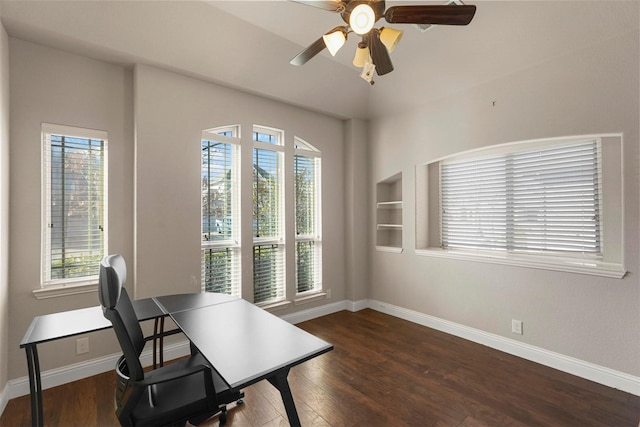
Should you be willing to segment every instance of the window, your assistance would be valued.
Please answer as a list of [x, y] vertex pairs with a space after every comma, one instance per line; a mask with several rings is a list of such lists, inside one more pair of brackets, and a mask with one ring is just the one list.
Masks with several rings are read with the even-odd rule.
[[320, 291], [322, 287], [321, 280], [321, 245], [320, 226], [321, 222], [320, 213], [320, 153], [314, 147], [296, 137], [294, 161], [295, 220], [296, 240], [296, 290], [298, 294]]
[[440, 169], [441, 201], [441, 244], [443, 248], [470, 248], [519, 252], [554, 254], [578, 254], [597, 257], [601, 255], [600, 240], [601, 183], [600, 174], [600, 153], [598, 141], [590, 140], [561, 146], [460, 161], [443, 162]]
[[416, 167], [416, 254], [438, 256], [615, 277], [623, 277], [622, 192], [621, 157], [623, 138], [619, 135], [598, 135], [592, 136], [549, 139], [499, 145], [456, 155]]
[[253, 255], [254, 303], [274, 303], [285, 299], [285, 254], [284, 239], [283, 166], [283, 131], [261, 127], [254, 127], [253, 134], [254, 145], [253, 150]]
[[239, 146], [238, 131], [237, 127], [229, 127], [208, 130], [203, 132], [201, 145], [202, 235], [202, 291], [223, 293], [240, 296], [240, 247], [239, 242], [240, 218], [238, 206]]
[[79, 284], [97, 283], [101, 258], [107, 253], [107, 132], [48, 124], [42, 124], [43, 164], [43, 204], [41, 273], [43, 286], [59, 285], [72, 283]]

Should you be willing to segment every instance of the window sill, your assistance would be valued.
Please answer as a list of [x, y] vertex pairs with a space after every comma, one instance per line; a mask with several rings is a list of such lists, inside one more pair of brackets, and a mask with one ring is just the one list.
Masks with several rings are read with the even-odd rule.
[[98, 283], [93, 282], [92, 283], [72, 284], [68, 284], [49, 286], [34, 290], [33, 295], [39, 300], [80, 294], [97, 292]]
[[298, 298], [294, 300], [294, 305], [302, 305], [308, 303], [310, 303], [314, 301], [327, 298], [327, 293], [325, 292], [320, 292], [320, 291], [312, 294], [301, 296]]
[[532, 255], [517, 255], [502, 253], [485, 253], [465, 251], [453, 251], [434, 248], [427, 249], [415, 249], [416, 255], [437, 257], [470, 261], [534, 268], [557, 271], [591, 275], [620, 279], [624, 277], [626, 272], [621, 264], [606, 262], [595, 260], [588, 260], [572, 258], [547, 257]]
[[383, 252], [398, 253], [402, 253], [404, 248], [392, 246], [383, 246], [377, 245], [376, 248], [377, 251]]
[[262, 304], [254, 304], [258, 307], [269, 311], [274, 310], [283, 309], [291, 305], [291, 301], [285, 300], [281, 300], [283, 301], [279, 301], [270, 303], [269, 302]]

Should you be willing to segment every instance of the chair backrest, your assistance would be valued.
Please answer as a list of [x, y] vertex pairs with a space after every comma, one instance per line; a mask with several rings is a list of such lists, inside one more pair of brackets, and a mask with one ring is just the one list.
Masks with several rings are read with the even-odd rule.
[[112, 324], [125, 358], [129, 376], [134, 382], [144, 379], [144, 373], [139, 358], [145, 343], [143, 334], [130, 299], [124, 286], [126, 282], [126, 264], [122, 255], [106, 255], [100, 262], [99, 288], [98, 292], [104, 315]]

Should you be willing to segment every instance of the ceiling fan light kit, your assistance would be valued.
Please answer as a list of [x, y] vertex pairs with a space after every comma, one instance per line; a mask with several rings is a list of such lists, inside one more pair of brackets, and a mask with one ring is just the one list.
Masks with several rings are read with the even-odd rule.
[[363, 68], [366, 62], [371, 62], [370, 53], [369, 49], [364, 42], [359, 42], [356, 51], [355, 56], [353, 60], [353, 65], [359, 68]]
[[446, 5], [415, 5], [393, 6], [385, 10], [385, 0], [327, 0], [321, 1], [291, 0], [340, 14], [347, 26], [337, 27], [327, 33], [306, 48], [289, 62], [294, 65], [303, 65], [319, 53], [326, 47], [333, 57], [345, 43], [349, 32], [354, 32], [362, 37], [362, 41], [358, 43], [353, 61], [353, 65], [362, 69], [360, 76], [372, 85], [374, 72], [381, 76], [394, 70], [390, 55], [401, 40], [403, 31], [387, 27], [375, 28], [375, 23], [382, 18], [387, 22], [393, 24], [413, 24], [423, 31], [434, 25], [468, 25], [475, 15], [476, 6], [462, 4], [461, 0], [450, 0]]
[[355, 33], [359, 35], [363, 35], [369, 32], [373, 27], [375, 23], [376, 19], [375, 13], [371, 6], [365, 3], [357, 5], [351, 12], [349, 15], [349, 24], [351, 28]]
[[323, 40], [327, 48], [332, 56], [335, 56], [339, 49], [345, 44], [347, 37], [347, 32], [341, 29], [323, 35]]
[[389, 53], [393, 52], [401, 39], [403, 34], [403, 30], [396, 30], [392, 28], [387, 27], [383, 27], [380, 31], [380, 39], [387, 49]]

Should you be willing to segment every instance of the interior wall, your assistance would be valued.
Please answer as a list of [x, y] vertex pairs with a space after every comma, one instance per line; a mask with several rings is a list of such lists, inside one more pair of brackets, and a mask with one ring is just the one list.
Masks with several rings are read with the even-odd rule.
[[[9, 38], [3, 26], [0, 22], [0, 158], [0, 346], [7, 349], [9, 345], [9, 275], [8, 271], [9, 263], [9, 182]], [[8, 379], [8, 354], [3, 350], [0, 354], [0, 393], [4, 392]], [[0, 395], [0, 414], [4, 408]]]
[[[322, 151], [322, 202], [323, 282], [325, 289], [331, 289], [331, 297], [299, 306], [293, 305], [278, 311], [279, 315], [345, 299], [344, 204], [344, 159], [343, 124], [341, 120], [152, 67], [139, 65], [135, 71], [135, 97], [136, 147], [135, 219], [136, 297], [199, 291], [201, 284], [200, 269], [201, 243], [201, 134], [203, 130], [226, 125], [241, 124], [242, 158], [241, 162], [242, 248], [252, 247], [252, 226], [251, 207], [252, 169], [251, 164], [252, 128], [254, 124], [285, 130], [285, 143], [292, 144], [295, 135]], [[245, 296], [252, 295], [251, 258], [245, 248], [242, 264], [243, 291]]]
[[345, 185], [345, 239], [347, 274], [347, 286], [346, 299], [356, 302], [366, 299], [368, 295], [369, 279], [368, 275], [369, 271], [367, 251], [368, 243], [368, 217], [369, 195], [364, 189], [366, 189], [368, 180], [368, 148], [367, 121], [357, 119], [345, 120]]
[[[10, 162], [12, 166], [10, 173], [10, 213], [11, 223], [9, 245], [11, 260], [9, 279], [10, 284], [9, 341], [6, 347], [9, 360], [9, 371], [12, 379], [25, 376], [27, 371], [24, 351], [19, 348], [19, 343], [34, 316], [61, 311], [99, 305], [96, 292], [37, 300], [32, 292], [40, 287], [41, 219], [41, 123], [46, 122], [108, 131], [108, 200], [109, 218], [108, 239], [109, 251], [121, 253], [130, 260], [133, 256], [133, 207], [133, 173], [132, 72], [120, 66], [105, 63], [9, 37], [10, 57], [10, 97], [11, 119]], [[118, 348], [113, 331], [104, 331], [90, 335], [90, 352], [80, 356], [75, 355], [75, 337], [42, 345], [39, 351], [42, 371], [83, 361], [116, 352]]]
[[[371, 169], [370, 194], [375, 195], [375, 183], [399, 172], [403, 172], [403, 234], [404, 250], [401, 254], [377, 252], [370, 243], [371, 298], [512, 339], [636, 376], [640, 375], [640, 321], [639, 242], [640, 222], [638, 210], [639, 180], [639, 38], [637, 31], [610, 39], [538, 65], [411, 111], [381, 117], [371, 122]], [[416, 221], [428, 219], [415, 217], [415, 166], [456, 153], [489, 145], [542, 138], [622, 131], [624, 135], [623, 151], [624, 245], [627, 274], [623, 279], [610, 279], [586, 275], [423, 256], [414, 253]], [[511, 319], [523, 320], [524, 335], [511, 334]], [[370, 236], [376, 231], [370, 226]]]

